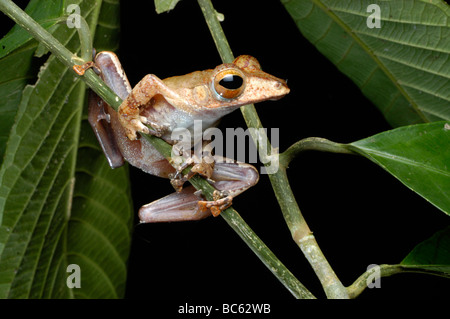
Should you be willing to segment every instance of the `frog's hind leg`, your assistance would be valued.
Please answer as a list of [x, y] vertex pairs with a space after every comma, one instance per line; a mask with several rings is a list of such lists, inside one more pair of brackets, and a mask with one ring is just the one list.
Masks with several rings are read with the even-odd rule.
[[114, 135], [111, 128], [110, 115], [104, 109], [109, 106], [97, 95], [93, 91], [89, 91], [89, 99], [88, 97], [89, 111], [88, 120], [106, 157], [111, 168], [116, 168], [122, 166], [124, 163], [124, 159], [118, 146]]
[[209, 181], [217, 190], [214, 195], [214, 201], [205, 201], [192, 185], [187, 187], [178, 192], [173, 193], [159, 200], [143, 206], [139, 211], [140, 219], [142, 223], [199, 220], [205, 218], [211, 215], [218, 216], [220, 212], [230, 206], [233, 198], [257, 183], [259, 176], [257, 171], [252, 165], [236, 162], [217, 162], [214, 167], [212, 178], [215, 182]]
[[233, 198], [255, 185], [259, 179], [259, 175], [255, 167], [249, 164], [233, 161], [215, 155], [216, 162], [211, 176], [211, 180], [214, 181], [213, 186], [217, 189], [213, 194], [213, 201], [199, 201], [199, 206], [205, 209], [209, 209], [214, 217], [217, 217], [222, 211], [231, 206]]
[[198, 206], [198, 202], [202, 200], [202, 197], [198, 194], [193, 186], [183, 188], [180, 192], [176, 192], [164, 197], [149, 204], [142, 206], [139, 211], [139, 216], [142, 223], [164, 222], [185, 221], [199, 220], [207, 217], [211, 215], [210, 210], [205, 210]]
[[[89, 111], [88, 120], [98, 140], [111, 168], [116, 168], [124, 165], [124, 159], [118, 145], [118, 142], [113, 131], [111, 115], [115, 116], [115, 111], [94, 92], [90, 90], [89, 95]], [[117, 57], [113, 52], [103, 51], [96, 54], [95, 62], [89, 62], [84, 65], [79, 67], [86, 69], [90, 67], [95, 67], [98, 71], [102, 79], [120, 98], [125, 99], [131, 90], [131, 87]]]
[[249, 164], [231, 160], [219, 156], [215, 156], [215, 165], [210, 179], [214, 181], [213, 186], [219, 191], [226, 192], [233, 197], [235, 197], [256, 184], [259, 180], [259, 174], [255, 167]]

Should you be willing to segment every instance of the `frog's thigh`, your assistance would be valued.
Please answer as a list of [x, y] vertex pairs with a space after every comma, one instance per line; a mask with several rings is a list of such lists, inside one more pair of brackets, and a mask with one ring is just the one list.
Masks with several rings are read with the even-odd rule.
[[220, 191], [226, 191], [230, 196], [234, 197], [240, 194], [257, 183], [259, 179], [259, 175], [255, 167], [247, 163], [235, 162], [225, 162], [223, 158], [218, 158], [221, 159], [216, 161], [211, 179], [215, 181], [213, 186]]
[[176, 192], [164, 197], [149, 204], [142, 206], [139, 212], [140, 221], [144, 223], [159, 222], [190, 221], [195, 220], [199, 220], [207, 217], [211, 214], [209, 210], [202, 210], [198, 205], [198, 201], [202, 200], [201, 196], [194, 194], [197, 190], [192, 186], [184, 188], [181, 192]]

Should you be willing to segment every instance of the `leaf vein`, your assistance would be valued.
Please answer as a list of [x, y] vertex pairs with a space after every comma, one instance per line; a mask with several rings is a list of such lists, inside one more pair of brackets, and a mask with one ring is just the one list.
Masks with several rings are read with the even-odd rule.
[[[414, 25], [418, 25], [418, 24], [426, 26], [435, 27], [446, 27], [448, 26], [444, 23], [440, 24], [430, 22], [426, 23], [422, 21], [413, 21], [394, 19], [390, 17], [383, 16], [379, 18], [381, 22], [391, 22], [401, 24]], [[367, 18], [370, 16], [367, 14], [362, 13], [359, 11], [348, 10], [342, 9], [338, 7], [327, 7], [334, 12], [344, 13], [349, 14], [356, 16]]]
[[70, 251], [72, 252], [67, 252], [67, 256], [71, 255], [76, 256], [82, 259], [83, 259], [94, 268], [97, 269], [98, 273], [100, 273], [103, 278], [104, 276], [104, 280], [110, 288], [110, 289], [114, 294], [114, 299], [118, 298], [116, 290], [110, 278], [105, 273], [98, 263], [94, 262], [92, 259], [85, 255], [81, 253], [77, 252], [74, 252]]
[[433, 166], [427, 165], [426, 164], [426, 163], [415, 161], [405, 157], [396, 155], [394, 154], [389, 154], [385, 152], [379, 151], [358, 146], [356, 146], [360, 149], [365, 150], [366, 154], [370, 154], [369, 155], [373, 154], [381, 158], [389, 159], [389, 160], [397, 162], [411, 166], [422, 168], [432, 172], [440, 174], [445, 176], [450, 177], [450, 171], [441, 169]]
[[78, 217], [79, 218], [72, 218], [70, 219], [69, 229], [69, 231], [72, 226], [70, 224], [75, 223], [80, 223], [81, 227], [85, 227], [91, 230], [97, 237], [102, 239], [106, 244], [109, 247], [103, 249], [107, 249], [112, 252], [113, 252], [112, 257], [112, 258], [116, 259], [121, 268], [126, 271], [125, 261], [123, 259], [120, 255], [117, 249], [116, 245], [112, 245], [110, 238], [106, 237], [102, 231], [95, 227], [90, 223], [85, 220]]

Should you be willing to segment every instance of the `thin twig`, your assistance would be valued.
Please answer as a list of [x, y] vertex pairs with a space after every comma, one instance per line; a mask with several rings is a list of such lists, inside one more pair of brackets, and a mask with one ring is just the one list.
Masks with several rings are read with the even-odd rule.
[[290, 162], [300, 153], [306, 151], [316, 151], [338, 153], [345, 154], [358, 155], [358, 154], [350, 150], [346, 144], [344, 144], [333, 142], [324, 138], [314, 137], [310, 137], [301, 140], [297, 142], [290, 146], [287, 150], [283, 152], [280, 156], [279, 162], [282, 167], [287, 168]]

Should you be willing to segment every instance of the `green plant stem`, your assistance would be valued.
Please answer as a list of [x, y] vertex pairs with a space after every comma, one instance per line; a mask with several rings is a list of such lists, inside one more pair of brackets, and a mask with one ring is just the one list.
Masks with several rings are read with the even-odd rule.
[[280, 156], [279, 162], [282, 167], [287, 168], [290, 162], [300, 153], [304, 151], [308, 151], [312, 150], [317, 151], [338, 153], [347, 154], [358, 155], [349, 149], [346, 144], [336, 143], [326, 139], [317, 137], [310, 137], [301, 140], [295, 143], [286, 150]]
[[79, 36], [80, 42], [80, 54], [83, 61], [88, 61], [92, 59], [93, 49], [91, 30], [85, 19], [81, 16], [79, 16], [80, 20], [80, 28], [76, 28]]
[[[358, 296], [367, 288], [368, 282], [372, 282], [371, 277], [374, 279], [375, 276], [374, 271], [377, 268], [371, 268], [371, 269], [362, 274], [352, 285], [347, 288], [350, 298], [354, 299]], [[401, 265], [380, 265], [378, 269], [379, 269], [379, 277], [385, 277], [400, 273], [403, 271]]]
[[[234, 209], [230, 208], [220, 214], [231, 227], [245, 242], [265, 265], [295, 297], [305, 299], [313, 299], [314, 297], [276, 257], [245, 222]], [[68, 50], [56, 39], [44, 29], [10, 0], [0, 0], [0, 10], [6, 14], [19, 25], [26, 30], [37, 40], [42, 43], [60, 60], [68, 67], [71, 68], [76, 64], [80, 64], [86, 62]], [[94, 90], [100, 97], [115, 109], [117, 110], [122, 101], [110, 88], [106, 86], [92, 70], [88, 70], [82, 78], [90, 88]], [[171, 151], [171, 146], [161, 139], [154, 136], [142, 134], [158, 151], [166, 157], [170, 157]], [[203, 193], [208, 199], [212, 198], [212, 193], [214, 189], [207, 181], [200, 177], [195, 176], [189, 180], [197, 189], [201, 189]]]
[[[357, 297], [367, 288], [369, 283], [372, 283], [374, 279], [378, 279], [382, 277], [388, 277], [396, 274], [405, 273], [421, 273], [430, 275], [441, 276], [448, 278], [448, 265], [442, 265], [442, 271], [439, 265], [411, 265], [395, 264], [391, 265], [387, 264], [383, 264], [376, 268], [372, 268], [362, 274], [352, 285], [347, 288], [350, 298], [354, 299]], [[379, 273], [375, 273], [376, 270]]]
[[218, 51], [222, 59], [223, 63], [230, 63], [234, 60], [234, 56], [221, 26], [217, 18], [217, 11], [213, 7], [211, 1], [199, 0], [198, 2], [206, 21], [212, 35]]
[[[336, 275], [320, 249], [317, 243], [301, 213], [289, 184], [284, 167], [280, 167], [276, 173], [268, 175], [285, 220], [291, 232], [293, 238], [313, 268], [321, 283], [328, 298], [337, 299], [344, 299], [348, 298], [347, 290], [342, 284]], [[197, 0], [204, 15], [215, 43], [224, 63], [233, 61], [233, 56], [215, 11], [210, 0]], [[263, 127], [257, 114], [254, 105], [248, 105], [240, 108], [248, 127], [261, 128]], [[256, 145], [263, 141], [269, 150], [273, 151], [267, 136], [259, 130], [261, 134], [251, 134]], [[261, 157], [266, 158], [267, 154], [259, 152]], [[267, 164], [267, 161], [261, 161]]]

